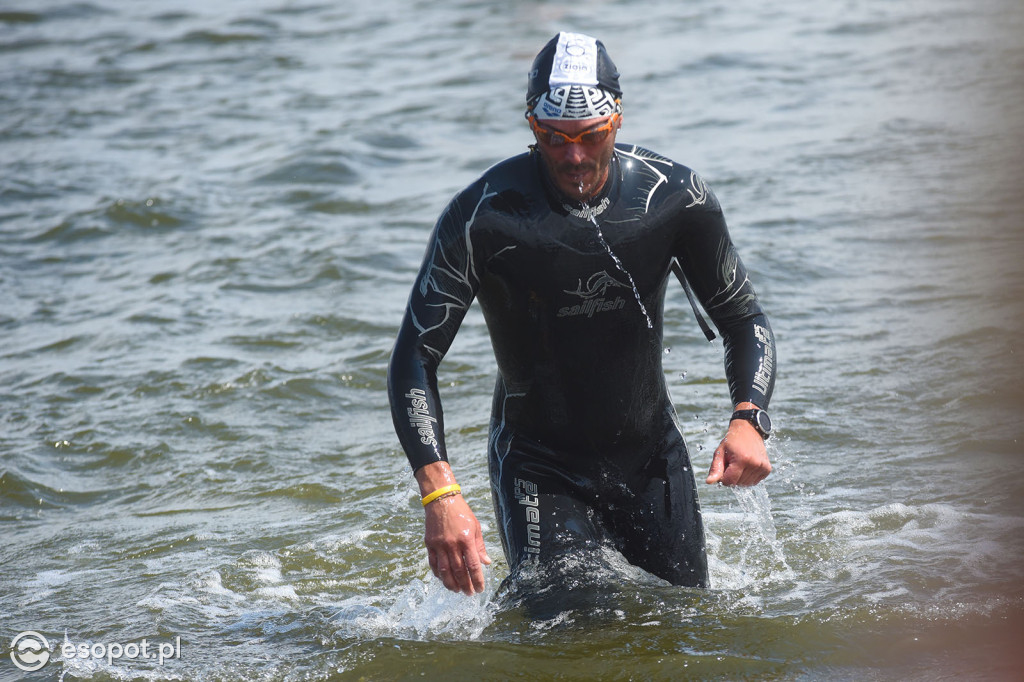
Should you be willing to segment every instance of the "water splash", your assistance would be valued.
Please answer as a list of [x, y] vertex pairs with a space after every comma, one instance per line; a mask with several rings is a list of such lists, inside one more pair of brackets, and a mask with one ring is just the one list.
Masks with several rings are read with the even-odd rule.
[[[713, 565], [713, 575], [715, 587], [733, 590], [765, 585], [793, 579], [795, 575], [786, 558], [783, 546], [777, 535], [775, 524], [771, 512], [771, 503], [764, 484], [749, 487], [734, 486], [729, 488], [734, 495], [741, 511], [738, 521], [739, 527], [727, 533], [739, 532], [732, 548], [724, 546], [723, 538], [708, 530], [709, 559]], [[733, 551], [738, 551], [738, 556], [730, 556]], [[721, 519], [728, 522], [728, 514]]]
[[477, 640], [494, 617], [496, 606], [490, 598], [494, 588], [488, 583], [483, 593], [470, 597], [449, 591], [435, 578], [428, 576], [421, 580], [412, 582], [387, 612], [386, 619], [391, 625], [393, 633], [420, 640], [443, 639]]
[[752, 543], [760, 540], [759, 544], [770, 551], [777, 568], [782, 568], [784, 573], [788, 575], [792, 574], [792, 570], [785, 557], [781, 543], [777, 538], [777, 532], [771, 512], [771, 504], [765, 485], [757, 485], [750, 487], [743, 487], [735, 486], [731, 488], [739, 504], [745, 515], [745, 536], [749, 537]]
[[330, 619], [334, 630], [340, 635], [372, 638], [386, 636], [418, 641], [451, 640], [477, 640], [493, 619], [498, 607], [493, 600], [494, 590], [489, 572], [485, 568], [485, 591], [472, 597], [448, 591], [438, 579], [429, 576], [411, 581], [398, 595], [390, 606], [369, 604], [365, 599], [356, 599], [340, 605]]

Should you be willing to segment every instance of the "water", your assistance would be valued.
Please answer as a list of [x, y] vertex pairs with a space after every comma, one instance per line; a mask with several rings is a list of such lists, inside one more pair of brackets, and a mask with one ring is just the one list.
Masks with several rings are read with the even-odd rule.
[[[0, 679], [482, 679], [1019, 679], [1024, 621], [1024, 473], [1021, 466], [1022, 207], [1023, 8], [1012, 0], [793, 2], [400, 2], [39, 2], [7, 3], [0, 18], [0, 643], [32, 629], [50, 639], [54, 657], [40, 673], [20, 673], [4, 654]], [[780, 434], [769, 442], [775, 472], [754, 491], [700, 486], [710, 542], [711, 590], [674, 589], [609, 555], [580, 591], [589, 601], [539, 622], [496, 604], [493, 593], [507, 570], [493, 524], [483, 455], [494, 366], [481, 314], [472, 310], [441, 372], [452, 461], [495, 559], [481, 597], [450, 596], [428, 575], [416, 489], [393, 435], [385, 397], [385, 364], [430, 227], [449, 197], [492, 163], [525, 149], [530, 137], [521, 112], [526, 69], [537, 49], [561, 27], [600, 35], [623, 73], [625, 117], [619, 140], [644, 145], [696, 168], [715, 190], [778, 336], [780, 372], [772, 413]], [[701, 480], [729, 410], [719, 345], [707, 345], [678, 289], [668, 301], [665, 368]], [[60, 645], [167, 644], [179, 637], [181, 657], [164, 660], [66, 658]]]

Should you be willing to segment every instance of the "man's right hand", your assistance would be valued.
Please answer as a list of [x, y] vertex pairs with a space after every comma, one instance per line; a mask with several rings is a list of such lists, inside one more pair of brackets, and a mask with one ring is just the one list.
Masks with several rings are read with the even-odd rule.
[[470, 595], [484, 591], [484, 576], [483, 565], [492, 563], [484, 544], [480, 525], [465, 499], [459, 494], [430, 502], [425, 509], [425, 543], [427, 547], [429, 564], [433, 572], [449, 590]]
[[[484, 544], [480, 525], [461, 493], [436, 499], [425, 506], [425, 543], [427, 547], [429, 564], [433, 572], [449, 590], [470, 595], [484, 591], [483, 565], [492, 563]], [[447, 461], [425, 465], [415, 472], [422, 497], [456, 482]]]

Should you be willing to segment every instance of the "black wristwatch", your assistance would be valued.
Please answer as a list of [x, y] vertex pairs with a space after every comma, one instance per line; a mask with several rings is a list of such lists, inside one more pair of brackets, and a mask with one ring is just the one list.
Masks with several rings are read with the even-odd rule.
[[730, 421], [740, 419], [748, 421], [753, 425], [766, 441], [770, 437], [772, 430], [772, 422], [767, 412], [760, 409], [747, 409], [745, 410], [738, 410], [733, 413]]

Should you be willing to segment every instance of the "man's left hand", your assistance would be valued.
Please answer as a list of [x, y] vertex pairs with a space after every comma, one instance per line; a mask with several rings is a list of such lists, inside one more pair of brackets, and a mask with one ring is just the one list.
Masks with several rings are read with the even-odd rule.
[[714, 453], [708, 476], [706, 480], [708, 484], [721, 483], [727, 486], [754, 486], [769, 475], [772, 469], [763, 438], [751, 423], [738, 419], [731, 421], [725, 437]]

